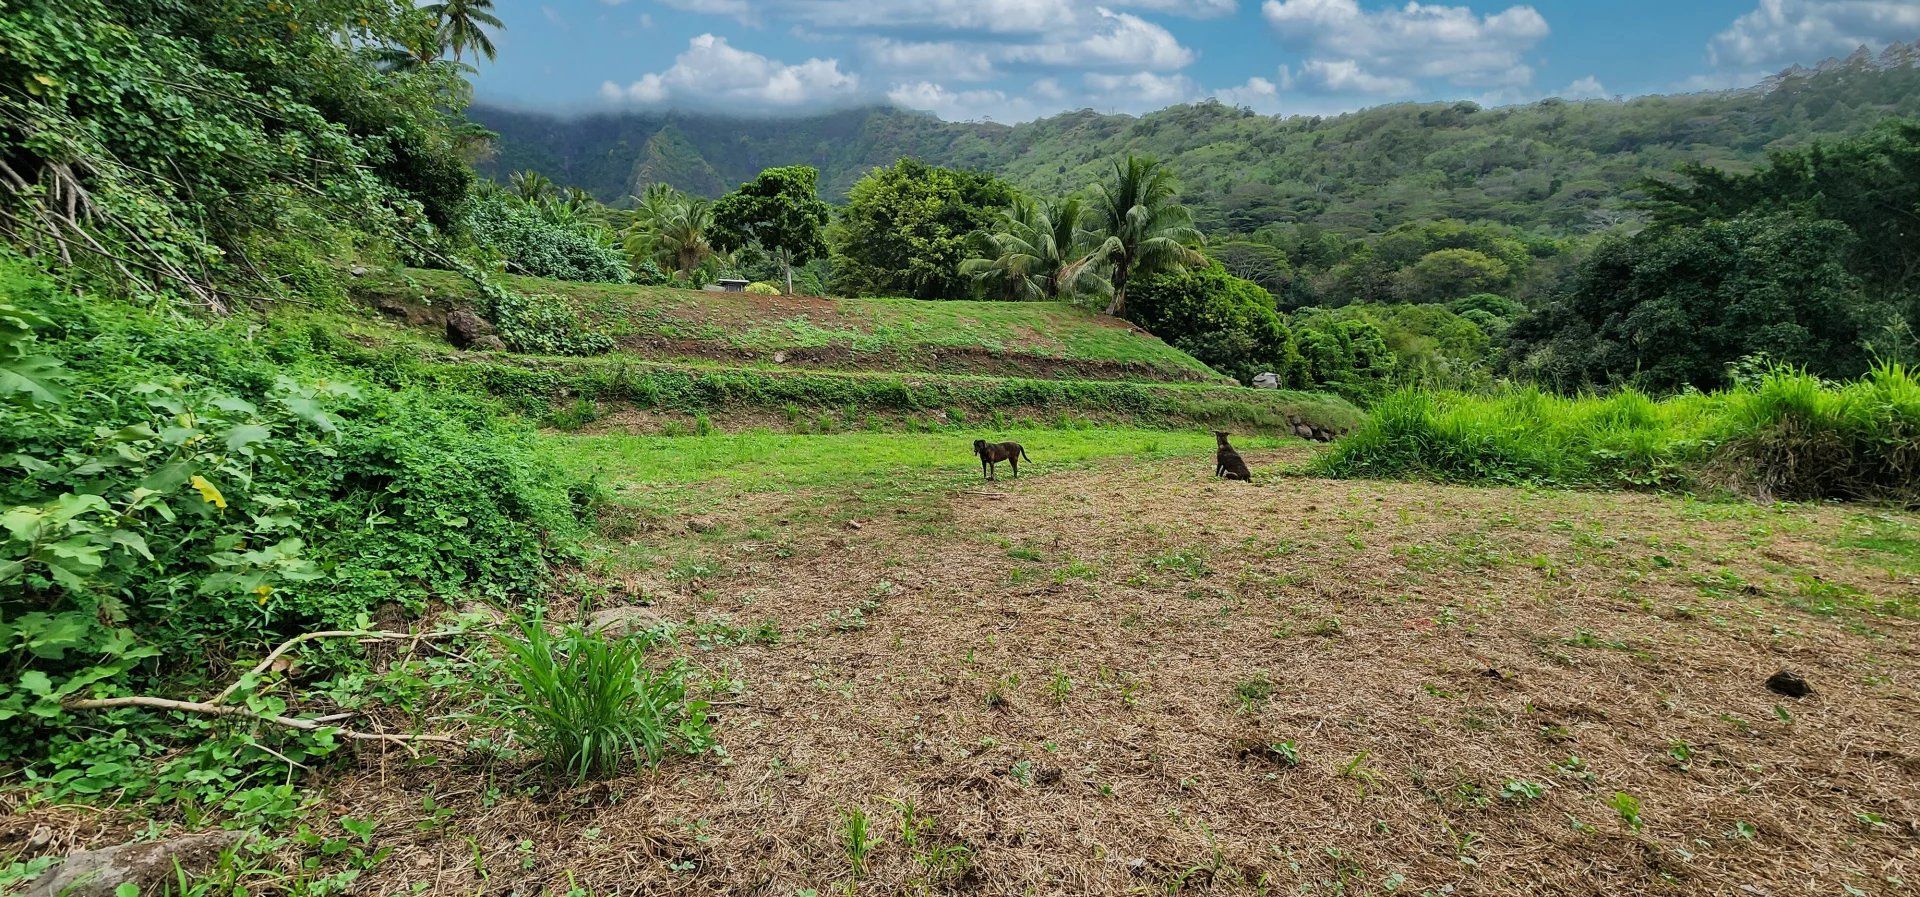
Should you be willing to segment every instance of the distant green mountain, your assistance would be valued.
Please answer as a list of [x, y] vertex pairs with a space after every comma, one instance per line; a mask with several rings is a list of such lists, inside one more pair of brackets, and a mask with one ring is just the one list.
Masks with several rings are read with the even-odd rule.
[[602, 114], [570, 119], [484, 106], [472, 109], [473, 120], [499, 134], [495, 156], [480, 168], [494, 177], [529, 168], [613, 202], [658, 180], [698, 194], [716, 195], [771, 165], [805, 163], [821, 169], [823, 192], [837, 201], [868, 169], [910, 155], [934, 164], [994, 172], [1029, 190], [1057, 195], [1094, 183], [1109, 160], [1128, 149], [1170, 159], [1181, 176], [1186, 200], [1207, 229], [1250, 231], [1272, 222], [1309, 223], [1348, 233], [1376, 232], [1407, 221], [1446, 217], [1493, 221], [1566, 233], [1607, 225], [1625, 209], [1633, 182], [1688, 161], [1743, 167], [1772, 150], [1858, 130], [1889, 116], [1920, 116], [1920, 45], [1897, 44], [1878, 54], [1866, 53], [1782, 73], [1755, 87], [1738, 91], [1577, 102], [1550, 99], [1527, 105], [1487, 109], [1468, 102], [1390, 105], [1332, 117], [1273, 117], [1214, 103], [1176, 106], [1138, 117], [1082, 110], [1018, 125], [946, 122], [925, 114], [875, 106], [801, 118], [756, 119], [669, 112]]

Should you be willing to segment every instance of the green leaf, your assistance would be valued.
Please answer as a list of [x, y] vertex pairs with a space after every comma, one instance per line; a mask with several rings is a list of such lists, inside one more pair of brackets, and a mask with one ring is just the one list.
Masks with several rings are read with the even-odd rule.
[[44, 356], [29, 356], [0, 363], [0, 396], [11, 397], [23, 397], [29, 402], [51, 404], [59, 402], [64, 394], [57, 381], [63, 369], [58, 360]]
[[110, 537], [111, 541], [128, 549], [151, 561], [155, 560], [144, 538], [139, 534], [125, 530], [115, 530]]
[[228, 433], [225, 443], [229, 450], [239, 451], [268, 440], [271, 436], [271, 430], [265, 426], [248, 424], [236, 427]]

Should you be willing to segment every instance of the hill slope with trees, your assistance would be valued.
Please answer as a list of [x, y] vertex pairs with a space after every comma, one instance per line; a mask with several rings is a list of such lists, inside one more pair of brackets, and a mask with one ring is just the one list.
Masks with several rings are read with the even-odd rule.
[[1890, 115], [1920, 115], [1920, 48], [1897, 44], [1883, 51], [1788, 71], [1747, 90], [1602, 101], [1559, 101], [1489, 109], [1469, 102], [1389, 105], [1333, 117], [1274, 117], [1216, 103], [1176, 106], [1139, 117], [1078, 111], [1017, 125], [945, 122], [929, 115], [886, 108], [855, 109], [796, 119], [748, 119], [670, 112], [608, 114], [569, 119], [478, 105], [469, 112], [475, 122], [499, 134], [494, 157], [479, 168], [493, 177], [529, 168], [613, 203], [658, 181], [699, 195], [714, 196], [771, 165], [806, 164], [820, 168], [822, 195], [838, 203], [867, 171], [909, 156], [934, 165], [989, 172], [1031, 192], [1058, 195], [1090, 183], [1113, 156], [1130, 150], [1165, 160], [1181, 173], [1183, 196], [1202, 229], [1250, 232], [1275, 222], [1315, 225], [1350, 234], [1385, 230], [1403, 222], [1452, 217], [1571, 232], [1602, 229], [1628, 215], [1636, 181], [1690, 163], [1741, 167], [1823, 137], [1852, 134]]

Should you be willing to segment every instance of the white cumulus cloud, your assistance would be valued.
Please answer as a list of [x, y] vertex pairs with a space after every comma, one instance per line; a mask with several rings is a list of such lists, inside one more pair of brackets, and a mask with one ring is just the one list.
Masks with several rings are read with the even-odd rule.
[[1284, 43], [1304, 50], [1309, 58], [1302, 68], [1330, 90], [1335, 83], [1355, 91], [1380, 94], [1406, 92], [1419, 79], [1438, 79], [1459, 86], [1518, 86], [1530, 83], [1534, 72], [1523, 60], [1524, 54], [1551, 32], [1545, 18], [1530, 6], [1515, 6], [1484, 16], [1467, 7], [1408, 3], [1403, 7], [1364, 11], [1356, 0], [1265, 0], [1262, 15]]
[[1831, 56], [1845, 56], [1864, 44], [1876, 49], [1893, 42], [1920, 38], [1920, 3], [1915, 0], [1760, 0], [1759, 5], [1713, 38], [1709, 45], [1709, 56], [1716, 67], [1772, 71], [1796, 64], [1809, 64]]
[[1137, 16], [1100, 7], [1096, 9], [1085, 34], [1060, 41], [1006, 47], [1002, 52], [1008, 60], [1057, 67], [1114, 67], [1163, 71], [1183, 68], [1195, 59], [1193, 52], [1180, 44], [1167, 29]]
[[1602, 99], [1610, 96], [1606, 88], [1596, 77], [1590, 75], [1573, 82], [1559, 92], [1558, 96], [1568, 100]]
[[863, 43], [864, 56], [872, 66], [886, 71], [911, 73], [924, 79], [968, 81], [982, 81], [998, 76], [992, 52], [981, 45], [954, 41], [904, 41], [881, 37], [869, 39]]
[[854, 74], [840, 71], [837, 59], [811, 59], [792, 65], [731, 46], [724, 37], [704, 33], [693, 39], [667, 70], [647, 74], [624, 86], [608, 80], [600, 87], [603, 98], [618, 102], [652, 106], [691, 102], [713, 103], [735, 111], [796, 109], [825, 106], [857, 97], [860, 83]]

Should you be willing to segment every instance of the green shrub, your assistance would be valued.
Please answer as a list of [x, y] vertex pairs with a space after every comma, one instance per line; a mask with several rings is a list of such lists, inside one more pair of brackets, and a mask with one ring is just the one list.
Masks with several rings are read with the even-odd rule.
[[1274, 309], [1273, 298], [1262, 286], [1230, 275], [1217, 262], [1207, 267], [1144, 277], [1129, 289], [1127, 317], [1161, 338], [1221, 372], [1247, 383], [1260, 372], [1274, 372], [1283, 384], [1299, 383], [1305, 371], [1291, 331]]
[[[311, 629], [357, 629], [382, 604], [418, 610], [431, 598], [506, 597], [536, 591], [577, 534], [583, 493], [537, 453], [530, 430], [504, 421], [477, 398], [413, 388], [394, 390], [315, 356], [324, 334], [182, 319], [60, 293], [22, 262], [0, 260], [0, 364], [9, 376], [0, 376], [0, 455], [11, 462], [0, 475], [0, 721], [0, 756], [33, 758], [52, 746], [34, 733], [64, 718], [63, 697], [175, 688], [182, 677], [221, 676], [224, 661]], [[149, 728], [147, 711], [116, 711], [118, 725], [134, 725], [141, 749], [163, 754], [192, 729]]]
[[505, 654], [501, 678], [492, 695], [502, 725], [512, 731], [521, 743], [537, 752], [552, 773], [580, 780], [610, 776], [628, 761], [638, 766], [652, 766], [670, 752], [701, 753], [713, 746], [705, 702], [687, 698], [685, 668], [677, 663], [657, 672], [644, 663], [652, 635], [610, 637], [569, 627], [556, 637], [539, 618], [517, 620], [515, 632], [496, 637]]
[[763, 281], [759, 281], [748, 284], [744, 291], [751, 294], [762, 295], [781, 295], [782, 291], [777, 285]]
[[492, 304], [491, 317], [503, 342], [514, 351], [536, 354], [563, 355], [592, 355], [604, 353], [612, 348], [612, 340], [604, 334], [591, 329], [582, 323], [576, 311], [565, 300], [550, 294], [524, 294], [503, 289]]
[[525, 202], [502, 192], [474, 199], [464, 219], [467, 233], [482, 252], [501, 260], [509, 272], [562, 280], [626, 283], [630, 278], [625, 260], [619, 251], [585, 225], [555, 222]]

